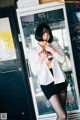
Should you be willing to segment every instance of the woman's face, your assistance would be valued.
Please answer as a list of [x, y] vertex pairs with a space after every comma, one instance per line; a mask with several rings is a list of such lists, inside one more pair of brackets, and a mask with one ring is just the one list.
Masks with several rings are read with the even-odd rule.
[[42, 36], [42, 41], [41, 41], [38, 43], [42, 46], [45, 46], [50, 38], [50, 34], [48, 32], [44, 32]]
[[50, 38], [50, 34], [48, 32], [44, 32], [42, 36], [43, 41], [48, 42]]

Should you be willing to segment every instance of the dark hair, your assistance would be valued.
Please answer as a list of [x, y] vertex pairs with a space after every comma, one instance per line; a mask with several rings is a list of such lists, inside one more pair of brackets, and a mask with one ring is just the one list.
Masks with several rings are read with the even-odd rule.
[[48, 42], [51, 43], [53, 40], [53, 36], [50, 28], [46, 23], [42, 23], [38, 25], [35, 32], [35, 37], [37, 41], [43, 41], [42, 38], [42, 34], [43, 36], [44, 32], [48, 32], [50, 34], [50, 38]]

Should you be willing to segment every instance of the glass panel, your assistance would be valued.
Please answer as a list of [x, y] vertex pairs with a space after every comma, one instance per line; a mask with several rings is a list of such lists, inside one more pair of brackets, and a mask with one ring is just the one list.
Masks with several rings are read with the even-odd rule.
[[[28, 55], [30, 51], [30, 49], [31, 49], [37, 46], [37, 42], [34, 35], [35, 30], [37, 26], [40, 22], [47, 22], [47, 23], [50, 27], [52, 31], [53, 35], [55, 41], [57, 41], [63, 50], [66, 56], [66, 60], [62, 67], [62, 68], [65, 73], [67, 77], [67, 81], [68, 85], [67, 93], [66, 110], [70, 111], [71, 110], [78, 110], [78, 104], [74, 81], [75, 81], [74, 78], [72, 67], [70, 55], [69, 50], [69, 44], [68, 42], [66, 29], [65, 24], [65, 20], [64, 16], [63, 9], [57, 9], [59, 10], [54, 10], [46, 12], [42, 12], [37, 14], [24, 16], [21, 17], [21, 21], [24, 35], [26, 48], [26, 60], [28, 59]], [[28, 62], [29, 71], [31, 74], [32, 80], [31, 82], [33, 86], [34, 91], [35, 93], [34, 92], [34, 97], [37, 108], [39, 115], [44, 115], [48, 114], [55, 113], [54, 109], [51, 106], [49, 102], [45, 97], [40, 87], [39, 80], [38, 82], [37, 77], [35, 77], [32, 73], [30, 66], [29, 61]]]

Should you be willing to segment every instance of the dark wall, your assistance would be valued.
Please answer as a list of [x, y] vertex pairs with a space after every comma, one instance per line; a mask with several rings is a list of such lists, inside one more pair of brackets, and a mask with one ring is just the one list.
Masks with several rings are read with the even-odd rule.
[[0, 0], [0, 7], [5, 7], [14, 6], [14, 4], [15, 4], [17, 0]]
[[13, 38], [13, 42], [15, 47], [16, 55], [16, 59], [8, 60], [4, 61], [0, 61], [0, 113], [7, 113], [8, 119], [9, 120], [15, 120], [13, 119], [20, 120], [35, 120], [35, 115], [33, 105], [31, 93], [29, 84], [29, 80], [27, 74], [25, 62], [24, 55], [21, 42], [20, 44], [19, 42], [18, 35], [19, 32], [17, 28], [18, 24], [16, 21], [16, 13], [14, 5], [12, 8], [12, 6], [10, 7], [0, 8], [0, 18], [3, 18], [8, 17], [10, 22], [11, 30]]
[[79, 92], [80, 90], [80, 85], [79, 87], [80, 83], [80, 31], [79, 30], [80, 26], [80, 22], [77, 16], [76, 15], [77, 11], [80, 15], [80, 3], [69, 3], [71, 4], [67, 3], [66, 4], [67, 16], [69, 25], [70, 35], [71, 39], [72, 49], [74, 60], [76, 72], [78, 82]]

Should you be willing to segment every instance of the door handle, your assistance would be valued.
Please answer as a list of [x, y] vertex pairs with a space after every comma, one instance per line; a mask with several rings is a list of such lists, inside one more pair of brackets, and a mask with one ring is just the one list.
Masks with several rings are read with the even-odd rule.
[[22, 69], [20, 66], [19, 68], [10, 70], [4, 71], [0, 71], [1, 74], [13, 72], [17, 71], [21, 71]]

